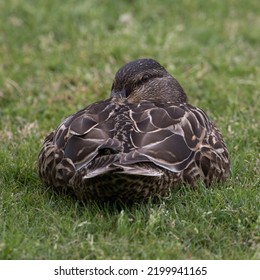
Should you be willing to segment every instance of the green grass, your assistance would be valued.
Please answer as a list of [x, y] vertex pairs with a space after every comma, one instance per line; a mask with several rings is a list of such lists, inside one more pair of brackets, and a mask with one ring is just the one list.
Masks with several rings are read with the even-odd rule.
[[[260, 61], [259, 4], [257, 0], [200, 1], [142, 1], [112, 1], [10, 0], [0, 2], [0, 207], [0, 259], [202, 259], [260, 259], [260, 203], [259, 199], [260, 171], [260, 92]], [[229, 180], [222, 186], [206, 189], [201, 186], [197, 190], [181, 189], [173, 193], [171, 198], [157, 203], [150, 203], [119, 209], [112, 205], [100, 207], [94, 203], [82, 205], [70, 197], [60, 196], [42, 186], [36, 172], [36, 158], [45, 135], [59, 124], [64, 117], [93, 102], [108, 97], [115, 71], [126, 62], [141, 57], [153, 57], [166, 67], [180, 82], [186, 91], [191, 104], [201, 107], [215, 120], [223, 134], [228, 146], [232, 162], [232, 170]]]

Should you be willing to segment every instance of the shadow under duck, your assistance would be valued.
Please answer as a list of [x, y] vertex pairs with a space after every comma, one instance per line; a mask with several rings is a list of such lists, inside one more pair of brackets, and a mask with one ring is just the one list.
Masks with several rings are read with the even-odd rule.
[[198, 181], [203, 181], [207, 187], [212, 183], [225, 181], [229, 171], [229, 160], [227, 148], [219, 131], [209, 119], [205, 112], [187, 103], [186, 94], [176, 79], [171, 76], [159, 63], [152, 59], [138, 59], [123, 66], [115, 75], [110, 98], [93, 104], [68, 117], [51, 133], [46, 138], [38, 158], [39, 175], [43, 182], [59, 190], [72, 191], [80, 201], [94, 200], [107, 201], [115, 200], [130, 201], [136, 201], [155, 196], [167, 196], [170, 190], [181, 184], [189, 184], [195, 186]]

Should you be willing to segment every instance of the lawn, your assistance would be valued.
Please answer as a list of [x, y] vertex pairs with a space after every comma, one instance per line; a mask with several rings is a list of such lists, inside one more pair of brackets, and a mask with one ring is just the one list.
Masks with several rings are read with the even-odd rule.
[[[0, 2], [0, 203], [0, 259], [260, 259], [260, 101], [260, 16], [259, 0], [204, 1], [136, 0], [121, 1], [83, 0], [64, 1], [60, 0], [9, 0]], [[63, 118], [93, 102], [108, 97], [115, 72], [125, 63], [141, 57], [151, 57], [159, 61], [181, 83], [189, 98], [190, 103], [204, 109], [217, 124], [225, 138], [233, 166], [227, 183], [207, 189], [200, 185], [195, 191], [184, 187], [172, 193], [171, 197], [160, 201], [121, 207], [114, 205], [99, 206], [95, 203], [83, 205], [71, 197], [57, 194], [43, 187], [37, 175], [36, 160], [44, 136], [57, 126]]]

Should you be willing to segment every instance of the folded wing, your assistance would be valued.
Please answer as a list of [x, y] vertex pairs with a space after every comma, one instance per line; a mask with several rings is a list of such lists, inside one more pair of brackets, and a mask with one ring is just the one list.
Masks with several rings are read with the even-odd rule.
[[129, 153], [122, 155], [120, 163], [124, 165], [134, 164], [140, 162], [152, 162], [156, 165], [174, 172], [178, 172], [186, 168], [194, 156], [195, 152], [199, 149], [209, 130], [210, 129], [206, 121], [205, 114], [201, 111], [197, 111], [197, 116], [188, 105], [177, 106], [172, 104], [156, 104], [149, 102], [143, 102], [145, 103], [130, 107], [131, 111], [130, 116], [134, 125], [134, 128], [130, 136], [132, 142], [133, 148]]

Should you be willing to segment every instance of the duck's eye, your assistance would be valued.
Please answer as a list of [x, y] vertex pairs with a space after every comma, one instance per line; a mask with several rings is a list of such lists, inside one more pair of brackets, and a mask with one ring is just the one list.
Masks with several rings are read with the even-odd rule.
[[147, 82], [149, 80], [150, 76], [146, 74], [142, 77], [142, 82]]

